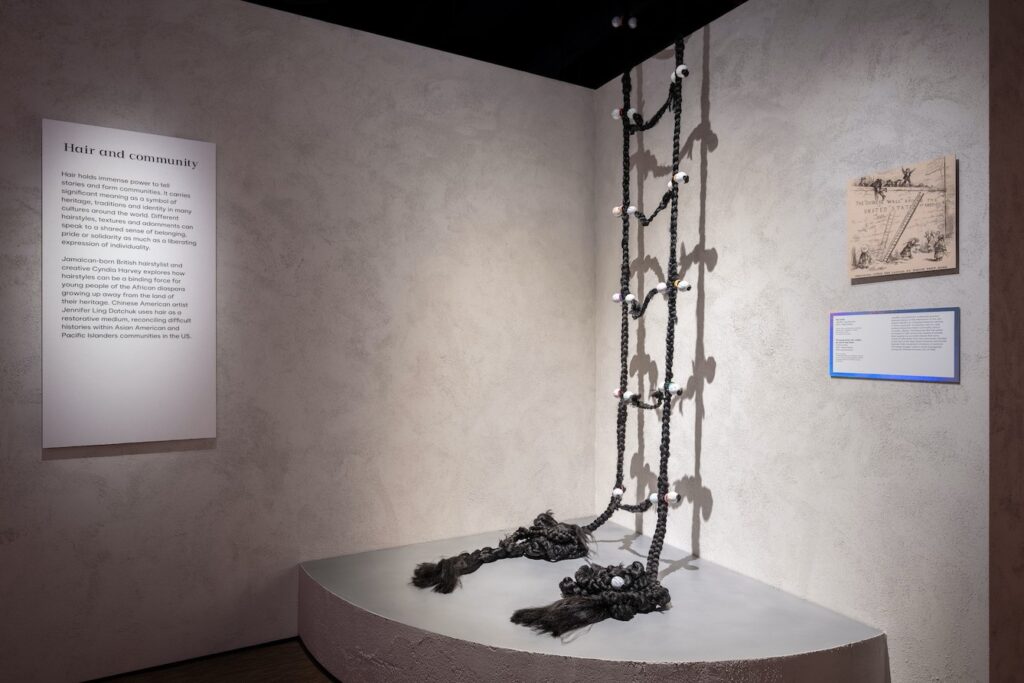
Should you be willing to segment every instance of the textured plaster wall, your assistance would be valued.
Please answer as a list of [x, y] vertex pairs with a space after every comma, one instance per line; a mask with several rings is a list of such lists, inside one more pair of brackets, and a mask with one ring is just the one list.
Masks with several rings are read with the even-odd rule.
[[[593, 505], [593, 374], [592, 91], [235, 1], [0, 0], [0, 306], [0, 678], [7, 680], [81, 680], [296, 634], [296, 564], [303, 560], [521, 524], [548, 505], [565, 517], [589, 513]], [[218, 439], [212, 444], [95, 449], [74, 458], [40, 451], [40, 121], [43, 117], [212, 141], [218, 149]]]
[[[987, 681], [988, 359], [988, 3], [942, 1], [750, 0], [689, 39], [686, 58], [693, 72], [684, 87], [684, 163], [694, 179], [683, 193], [682, 260], [696, 288], [681, 299], [676, 374], [688, 390], [674, 412], [675, 444], [670, 480], [687, 499], [670, 517], [669, 540], [717, 562], [887, 631], [893, 681]], [[960, 161], [960, 274], [855, 286], [847, 281], [844, 182], [862, 173], [954, 153]], [[959, 305], [962, 309], [962, 383], [954, 386], [828, 378], [828, 312]], [[607, 113], [622, 100], [617, 80], [598, 91], [595, 184], [597, 251], [596, 503], [603, 507], [614, 480], [614, 399], [618, 362], [618, 309], [608, 298], [618, 288], [619, 228], [609, 209], [619, 203], [620, 132]], [[655, 206], [666, 182], [670, 128], [664, 124], [641, 140], [632, 160], [643, 184], [642, 210]], [[630, 497], [647, 494], [658, 465], [658, 418], [646, 413], [640, 456], [632, 432], [626, 458]], [[631, 372], [645, 390], [662, 381], [664, 316], [649, 312]], [[632, 72], [646, 113], [661, 105], [672, 63], [667, 51]], [[666, 260], [667, 228], [662, 220], [637, 236], [656, 261], [644, 261], [633, 291], [653, 287]], [[651, 515], [641, 525], [649, 533], [655, 521]]]

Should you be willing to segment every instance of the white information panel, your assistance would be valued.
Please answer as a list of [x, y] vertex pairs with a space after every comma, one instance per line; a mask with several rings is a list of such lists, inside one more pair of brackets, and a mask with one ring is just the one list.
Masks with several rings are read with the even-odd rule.
[[42, 296], [43, 448], [207, 438], [216, 437], [216, 244], [215, 145], [210, 143], [43, 119], [42, 176]]
[[866, 312], [832, 313], [830, 335], [830, 374], [834, 377], [846, 377], [935, 382], [959, 382], [959, 307]]

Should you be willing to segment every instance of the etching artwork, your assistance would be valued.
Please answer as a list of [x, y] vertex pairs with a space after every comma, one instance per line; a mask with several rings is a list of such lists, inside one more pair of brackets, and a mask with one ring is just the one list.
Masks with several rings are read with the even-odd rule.
[[863, 176], [852, 181], [847, 188], [849, 269], [851, 283], [871, 281], [881, 278], [917, 276], [956, 272], [958, 267], [957, 232], [957, 177], [955, 156], [949, 155], [936, 159]]

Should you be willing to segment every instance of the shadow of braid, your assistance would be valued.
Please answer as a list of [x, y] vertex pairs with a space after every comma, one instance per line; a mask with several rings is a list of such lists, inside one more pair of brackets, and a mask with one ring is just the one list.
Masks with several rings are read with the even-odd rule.
[[435, 563], [421, 563], [415, 568], [411, 582], [415, 587], [430, 588], [439, 593], [451, 593], [459, 584], [459, 577], [474, 572], [484, 564], [508, 558], [524, 557], [537, 560], [556, 561], [582, 558], [589, 555], [590, 532], [578, 525], [558, 522], [548, 510], [537, 516], [531, 527], [520, 527], [501, 540], [497, 548], [485, 547], [440, 560]]

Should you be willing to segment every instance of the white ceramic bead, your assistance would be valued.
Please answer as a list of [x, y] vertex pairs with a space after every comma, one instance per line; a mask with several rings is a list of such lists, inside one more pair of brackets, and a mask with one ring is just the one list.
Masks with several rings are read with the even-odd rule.
[[621, 302], [622, 300], [622, 294], [618, 292], [612, 294], [612, 300], [615, 302]]
[[636, 394], [633, 392], [628, 390], [624, 392], [622, 396], [623, 400], [630, 401]]
[[689, 183], [689, 177], [687, 173], [683, 171], [679, 171], [673, 176], [673, 180], [678, 183], [678, 182]]
[[617, 498], [621, 497], [624, 493], [624, 491], [620, 488], [614, 488], [612, 492], [612, 496]]
[[677, 394], [681, 393], [682, 389], [678, 384], [674, 382], [670, 382], [668, 386], [668, 391], [672, 394]]
[[675, 283], [676, 289], [683, 291], [688, 291], [692, 289], [692, 285], [684, 280], [677, 280]]
[[656, 493], [651, 493], [648, 499], [650, 503], [656, 505], [658, 501], [658, 494]]
[[621, 109], [619, 108], [614, 108], [611, 113], [611, 117], [615, 120], [619, 120], [621, 117]]
[[621, 388], [618, 388], [614, 390], [613, 395], [615, 398], [621, 398], [622, 392]]
[[632, 122], [634, 118], [637, 114], [637, 110], [634, 108], [630, 108], [627, 112], [627, 119]]
[[616, 589], [619, 589], [623, 587], [626, 581], [620, 576], [613, 576], [610, 582], [612, 587]]
[[635, 206], [630, 205], [627, 209], [627, 214], [631, 216], [635, 215], [637, 211], [638, 210], [636, 206]]
[[684, 64], [678, 66], [675, 70], [674, 75], [681, 78], [686, 77], [690, 74], [688, 67]]
[[666, 494], [665, 496], [666, 502], [672, 504], [678, 502], [679, 498], [679, 494], [673, 491]]
[[627, 294], [625, 297], [625, 301], [630, 303], [636, 301], [637, 297], [635, 295], [631, 294]]
[[627, 24], [631, 29], [635, 29], [637, 26], [637, 21], [636, 17], [630, 17], [627, 22]]
[[614, 216], [621, 216], [622, 214], [622, 207], [620, 206], [617, 206], [613, 207], [612, 212]]
[[623, 22], [622, 16], [616, 16], [611, 19], [611, 24], [614, 28], [618, 28], [622, 26]]
[[664, 292], [668, 289], [668, 285], [664, 282], [659, 282], [656, 286], [656, 290], [659, 292]]

